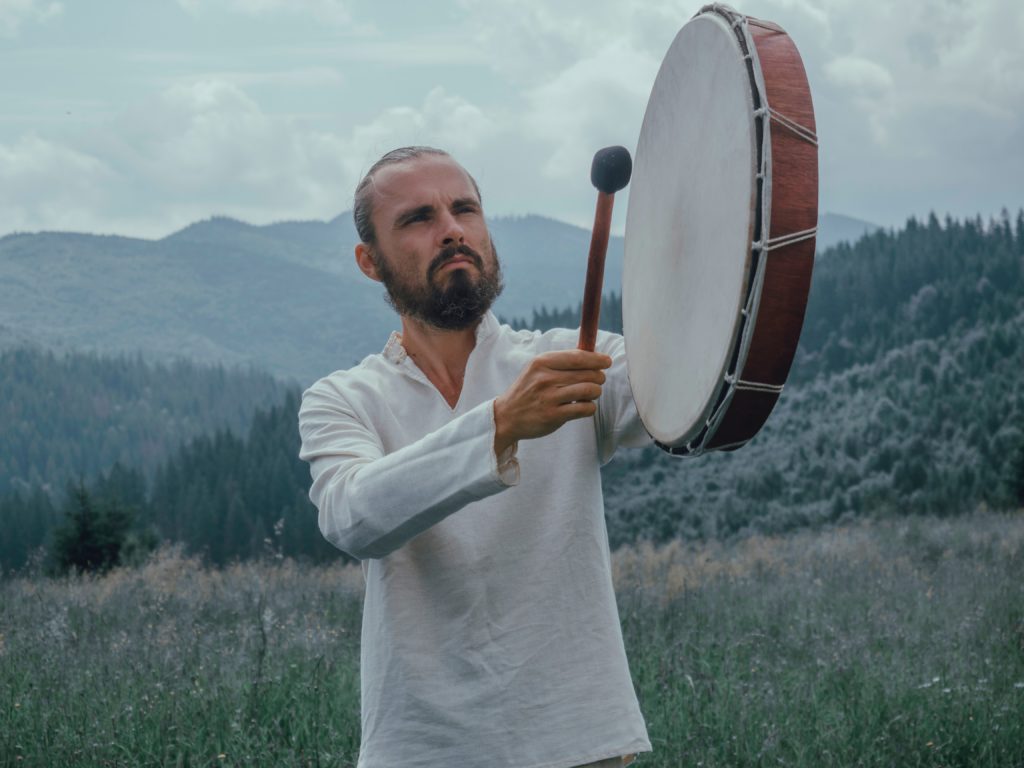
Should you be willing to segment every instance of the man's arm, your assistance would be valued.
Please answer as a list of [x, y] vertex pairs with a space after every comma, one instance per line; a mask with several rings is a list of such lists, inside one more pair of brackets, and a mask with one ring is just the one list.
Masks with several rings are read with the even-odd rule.
[[302, 445], [299, 457], [309, 462], [313, 481], [309, 496], [319, 511], [320, 530], [331, 543], [359, 559], [383, 557], [444, 518], [471, 503], [500, 492], [518, 481], [518, 467], [513, 458], [517, 441], [548, 435], [567, 421], [592, 415], [604, 376], [601, 369], [611, 362], [605, 355], [573, 350], [547, 353], [534, 359], [507, 391], [410, 444], [387, 455], [373, 428], [361, 422], [342, 394], [327, 387], [313, 387], [305, 393], [298, 417]]

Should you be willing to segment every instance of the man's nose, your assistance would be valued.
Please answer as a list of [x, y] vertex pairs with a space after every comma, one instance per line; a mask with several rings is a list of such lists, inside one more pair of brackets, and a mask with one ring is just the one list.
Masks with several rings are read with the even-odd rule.
[[459, 244], [464, 243], [464, 229], [455, 216], [450, 211], [446, 211], [443, 215], [441, 221], [441, 239], [442, 245]]

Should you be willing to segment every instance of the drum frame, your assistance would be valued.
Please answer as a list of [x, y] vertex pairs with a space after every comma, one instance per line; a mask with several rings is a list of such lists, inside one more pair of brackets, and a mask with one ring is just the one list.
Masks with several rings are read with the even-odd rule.
[[[742, 15], [727, 5], [715, 3], [703, 7], [693, 18], [712, 12], [726, 21], [736, 36], [745, 61], [750, 84], [756, 142], [755, 197], [751, 238], [751, 259], [744, 300], [731, 358], [706, 422], [696, 436], [680, 445], [656, 444], [671, 455], [696, 456], [711, 450], [735, 450], [751, 439], [763, 425], [781, 393], [795, 353], [804, 316], [813, 265], [817, 227], [817, 139], [809, 88], [799, 54], [787, 34], [777, 24]], [[773, 169], [773, 149], [779, 161]], [[772, 232], [786, 233], [772, 237]]]

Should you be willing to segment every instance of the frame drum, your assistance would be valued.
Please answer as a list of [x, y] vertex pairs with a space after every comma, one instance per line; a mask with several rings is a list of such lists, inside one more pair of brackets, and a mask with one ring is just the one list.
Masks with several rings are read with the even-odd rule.
[[781, 392], [799, 339], [813, 264], [817, 217], [817, 142], [810, 94], [800, 57], [788, 35], [774, 24], [742, 16], [727, 6], [707, 5], [680, 30], [666, 55], [653, 86], [636, 151], [626, 224], [623, 287], [623, 321], [630, 382], [642, 421], [661, 448], [677, 455], [699, 455], [707, 450], [740, 448], [761, 428]]

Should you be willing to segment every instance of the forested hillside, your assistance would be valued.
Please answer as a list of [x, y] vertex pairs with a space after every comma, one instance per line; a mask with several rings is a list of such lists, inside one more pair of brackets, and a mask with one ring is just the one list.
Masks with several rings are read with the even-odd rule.
[[[788, 384], [810, 380], [821, 374], [837, 373], [857, 364], [871, 363], [889, 351], [915, 341], [939, 338], [977, 326], [997, 325], [1017, 315], [1024, 306], [1024, 210], [1012, 218], [1007, 212], [986, 224], [980, 217], [963, 221], [947, 218], [943, 223], [932, 214], [925, 224], [911, 218], [904, 229], [895, 232], [877, 229], [853, 244], [842, 242], [824, 251], [816, 261], [803, 330]], [[544, 329], [579, 325], [580, 304], [573, 307], [537, 307], [529, 318], [517, 317], [506, 320], [514, 327]], [[602, 299], [601, 328], [622, 332], [621, 296], [613, 292]]]
[[622, 455], [604, 472], [613, 541], [723, 535], [748, 528], [771, 531], [868, 514], [923, 512], [958, 514], [982, 504], [1003, 507], [1019, 504], [1020, 454], [1024, 441], [1024, 212], [985, 224], [981, 220], [909, 222], [901, 232], [875, 232], [852, 246], [843, 244], [826, 252], [816, 265], [805, 325], [788, 386], [764, 430], [741, 451], [678, 461], [652, 448], [634, 456]]
[[47, 543], [55, 525], [63, 518], [62, 509], [69, 484], [81, 480], [91, 485], [96, 497], [112, 498], [140, 512], [139, 526], [146, 529], [149, 488], [158, 468], [188, 440], [217, 429], [246, 433], [258, 408], [280, 402], [288, 387], [264, 372], [198, 365], [183, 359], [166, 365], [147, 363], [138, 355], [105, 357], [83, 353], [54, 354], [31, 346], [0, 351], [0, 528], [0, 569], [22, 566], [31, 551]]
[[[131, 511], [138, 537], [181, 542], [189, 553], [202, 554], [208, 562], [218, 565], [262, 555], [285, 555], [319, 562], [339, 555], [323, 540], [316, 523], [316, 512], [307, 495], [309, 480], [308, 464], [298, 459], [299, 441], [296, 416], [299, 403], [299, 391], [291, 390], [274, 406], [256, 411], [242, 431], [226, 427], [195, 437], [172, 451], [156, 469], [151, 483], [140, 472], [117, 463], [87, 483], [87, 491], [97, 505], [115, 504]], [[54, 497], [37, 486], [30, 491], [14, 492], [0, 498], [0, 519], [5, 535], [0, 540], [0, 573], [21, 568], [39, 547], [51, 548], [53, 531], [73, 502], [69, 493]]]
[[[852, 245], [844, 243], [826, 251], [816, 263], [803, 333], [786, 390], [763, 431], [740, 451], [679, 460], [654, 448], [620, 454], [603, 472], [612, 545], [634, 540], [715, 537], [750, 529], [772, 532], [860, 515], [911, 512], [960, 513], [981, 504], [1003, 507], [1018, 504], [1024, 427], [1024, 212], [990, 221], [912, 220], [899, 232], [876, 231]], [[578, 324], [579, 308], [537, 309], [531, 318], [512, 321], [518, 326], [543, 328]], [[621, 330], [621, 302], [614, 294], [602, 302], [602, 325], [610, 330]]]
[[[818, 375], [836, 373], [854, 365], [872, 363], [890, 351], [921, 340], [962, 336], [972, 329], [995, 332], [1024, 309], [1024, 210], [1013, 218], [1007, 213], [986, 224], [980, 217], [959, 222], [948, 218], [942, 223], [933, 215], [924, 223], [911, 218], [904, 229], [894, 233], [880, 230], [851, 245], [843, 243], [825, 252], [816, 265], [804, 328], [792, 375], [794, 381], [807, 381]], [[1012, 350], [1000, 345], [993, 354], [1010, 354]]]
[[[980, 220], [911, 222], [899, 232], [874, 232], [854, 245], [827, 250], [817, 261], [804, 331], [790, 381], [765, 429], [741, 451], [679, 460], [652, 448], [622, 452], [605, 469], [603, 477], [612, 545], [643, 539], [714, 538], [752, 530], [774, 532], [861, 516], [925, 512], [954, 515], [985, 505], [1004, 508], [1018, 505], [1024, 480], [1024, 213], [987, 223]], [[298, 459], [297, 390], [292, 390], [242, 428], [238, 421], [197, 437], [164, 459], [148, 483], [125, 469], [97, 484], [97, 492], [131, 497], [140, 523], [219, 564], [269, 551], [316, 560], [339, 556], [321, 539], [308, 497], [309, 469]], [[39, 376], [77, 382], [71, 395], [54, 385], [40, 388], [56, 398], [106, 403], [106, 412], [119, 413], [138, 400], [151, 403], [141, 411], [161, 413], [171, 422], [189, 412], [189, 397], [219, 403], [204, 410], [193, 402], [192, 426], [212, 425], [232, 400], [214, 384], [199, 385], [181, 402], [152, 405], [156, 383], [145, 376], [118, 387], [108, 386], [102, 376], [60, 373], [60, 361], [51, 361], [57, 372]], [[25, 548], [61, 515], [45, 494], [0, 500], [0, 521], [21, 521], [6, 530], [27, 532], [17, 553], [9, 542], [0, 554], [5, 569], [23, 563]], [[106, 422], [85, 422], [62, 437], [80, 456], [107, 440], [113, 451], [117, 429]], [[541, 328], [577, 324], [578, 308], [541, 308], [513, 323]], [[612, 294], [603, 302], [603, 325], [621, 328], [619, 296]], [[22, 426], [47, 417], [45, 403], [17, 411]]]
[[56, 354], [35, 348], [18, 348], [0, 352], [0, 429], [4, 438], [0, 454], [0, 496], [14, 489], [43, 485], [59, 491], [70, 478], [91, 478], [118, 462], [151, 475], [159, 463], [189, 438], [220, 428], [247, 429], [256, 407], [279, 401], [287, 387], [264, 372], [201, 366], [183, 359], [166, 365], [145, 363], [139, 355], [106, 357], [83, 353]]
[[340, 554], [322, 538], [317, 524], [316, 511], [307, 496], [310, 480], [309, 466], [298, 458], [300, 443], [296, 419], [301, 399], [297, 390], [290, 391], [279, 405], [257, 412], [245, 438], [226, 430], [196, 439], [176, 453], [157, 473], [146, 517], [165, 539], [183, 542], [190, 552], [200, 553], [217, 565], [262, 554], [286, 555], [320, 562]]

